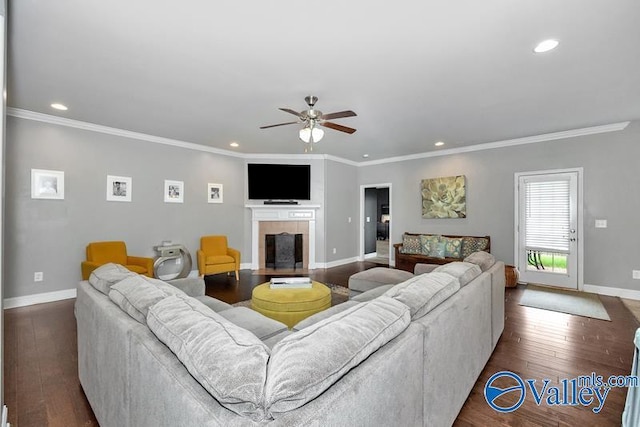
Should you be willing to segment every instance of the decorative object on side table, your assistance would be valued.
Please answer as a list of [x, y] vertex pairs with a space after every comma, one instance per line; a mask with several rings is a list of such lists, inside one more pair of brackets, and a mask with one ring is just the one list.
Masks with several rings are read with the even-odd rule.
[[[191, 255], [185, 246], [180, 244], [171, 244], [171, 242], [163, 242], [163, 244], [153, 248], [158, 253], [158, 257], [154, 260], [154, 277], [166, 280], [170, 280], [187, 277], [191, 271], [192, 263]], [[178, 272], [171, 273], [171, 275], [161, 274], [164, 262], [173, 260], [175, 266], [182, 266], [181, 270]]]

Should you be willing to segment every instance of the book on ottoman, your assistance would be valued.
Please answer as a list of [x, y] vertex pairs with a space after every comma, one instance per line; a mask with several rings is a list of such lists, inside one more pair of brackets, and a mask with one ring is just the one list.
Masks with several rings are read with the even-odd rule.
[[291, 277], [287, 278], [272, 278], [270, 282], [270, 289], [283, 289], [306, 288], [311, 288], [312, 284], [311, 279], [307, 277]]

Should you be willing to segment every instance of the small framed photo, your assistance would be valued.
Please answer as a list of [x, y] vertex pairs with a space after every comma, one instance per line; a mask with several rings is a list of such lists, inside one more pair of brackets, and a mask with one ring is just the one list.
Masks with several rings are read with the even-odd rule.
[[31, 199], [55, 199], [64, 200], [64, 171], [45, 170], [37, 169], [31, 169]]
[[132, 198], [132, 177], [113, 176], [109, 175], [107, 177], [106, 196], [106, 200], [110, 201], [131, 202]]
[[208, 196], [208, 203], [223, 203], [223, 185], [215, 183], [208, 183], [207, 198]]
[[184, 203], [184, 181], [180, 181], [164, 180], [164, 202], [169, 203]]

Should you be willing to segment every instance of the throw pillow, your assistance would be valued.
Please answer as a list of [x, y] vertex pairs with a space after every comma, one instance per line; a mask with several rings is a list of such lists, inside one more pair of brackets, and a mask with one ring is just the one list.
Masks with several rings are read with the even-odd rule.
[[462, 238], [443, 237], [445, 244], [445, 257], [452, 258], [461, 258]]
[[89, 278], [89, 283], [96, 289], [106, 295], [109, 294], [111, 286], [120, 281], [128, 277], [137, 276], [137, 274], [132, 272], [123, 266], [118, 264], [111, 263], [107, 263], [93, 270]]
[[165, 286], [159, 286], [150, 282], [141, 276], [137, 275], [128, 277], [112, 286], [109, 293], [109, 298], [113, 301], [125, 312], [142, 324], [146, 324], [146, 318], [149, 308], [170, 295], [171, 290], [166, 288], [171, 286], [162, 282], [160, 283]]
[[487, 248], [489, 241], [487, 238], [477, 237], [464, 237], [462, 243], [461, 258], [466, 258], [474, 252], [483, 251]]
[[428, 256], [430, 252], [432, 245], [436, 244], [436, 243], [440, 242], [441, 238], [440, 236], [436, 235], [422, 235], [420, 236], [421, 244], [421, 253]]
[[433, 240], [430, 244], [429, 256], [432, 257], [436, 258], [443, 259], [445, 258], [446, 246], [446, 242], [444, 241], [440, 241], [434, 242]]
[[478, 265], [466, 262], [452, 262], [447, 264], [439, 266], [432, 271], [446, 273], [458, 279], [460, 283], [460, 287], [464, 287], [466, 285], [476, 277], [483, 273]]
[[469, 262], [475, 264], [479, 266], [483, 272], [488, 270], [495, 262], [495, 257], [489, 253], [482, 251], [478, 251], [480, 252], [475, 252], [470, 255], [464, 259], [465, 262]]
[[269, 415], [286, 412], [302, 406], [317, 397], [349, 371], [407, 328], [410, 322], [408, 309], [406, 305], [387, 297], [382, 296], [369, 302], [359, 304], [286, 337], [274, 346], [268, 365], [268, 372], [265, 390], [265, 405]]
[[448, 274], [440, 272], [432, 272], [432, 273], [421, 275], [394, 286], [383, 295], [394, 299], [408, 306], [411, 313], [411, 319], [414, 320], [424, 316], [460, 289], [460, 283], [458, 279]]
[[420, 254], [422, 250], [420, 236], [418, 235], [413, 235], [403, 234], [403, 243], [401, 251], [402, 253], [411, 254]]
[[238, 414], [246, 416], [256, 421], [264, 420], [264, 389], [266, 380], [269, 349], [252, 333], [228, 321], [195, 299], [185, 296], [169, 296], [150, 308], [147, 317], [147, 323], [150, 329], [177, 357], [191, 374], [221, 405]]

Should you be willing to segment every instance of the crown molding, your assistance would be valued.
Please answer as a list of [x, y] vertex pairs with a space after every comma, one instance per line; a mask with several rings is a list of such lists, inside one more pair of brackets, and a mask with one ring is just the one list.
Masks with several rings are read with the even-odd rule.
[[198, 151], [213, 153], [227, 156], [242, 158], [246, 156], [243, 154], [198, 144], [131, 131], [75, 120], [11, 107], [10, 107], [7, 110], [7, 115], [19, 118], [47, 123], [106, 134], [133, 139], [167, 145]]
[[426, 158], [515, 146], [583, 136], [623, 130], [629, 125], [630, 121], [569, 130], [525, 137], [500, 141], [484, 143], [463, 147], [435, 151], [362, 162], [357, 162], [332, 155], [324, 154], [284, 154], [240, 153], [189, 142], [145, 134], [51, 115], [17, 108], [9, 107], [6, 115], [24, 119], [37, 121], [128, 138], [199, 151], [246, 159], [299, 160], [303, 159], [312, 160], [329, 160], [357, 167], [363, 167]]
[[433, 152], [428, 152], [411, 155], [394, 157], [384, 159], [362, 162], [356, 164], [360, 167], [376, 165], [419, 159], [457, 154], [478, 151], [522, 145], [583, 136], [623, 130], [630, 124], [630, 121], [616, 123], [569, 130], [538, 135], [500, 141], [478, 144], [470, 146], [441, 150]]

